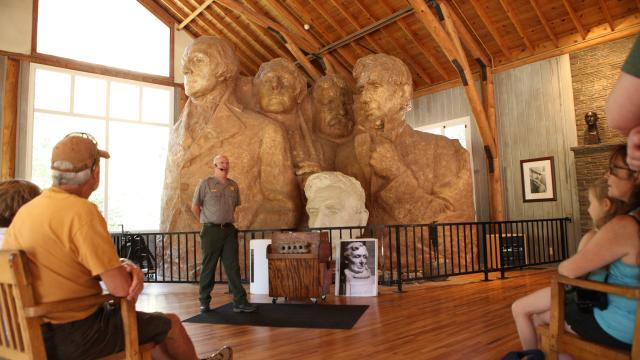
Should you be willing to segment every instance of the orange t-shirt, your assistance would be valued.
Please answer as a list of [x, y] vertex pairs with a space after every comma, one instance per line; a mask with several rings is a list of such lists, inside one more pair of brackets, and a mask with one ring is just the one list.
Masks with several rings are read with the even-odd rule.
[[[54, 187], [41, 192], [42, 194], [23, 206], [16, 215], [6, 233], [3, 249], [23, 249], [29, 258], [29, 269], [32, 275], [36, 303], [45, 303], [71, 299], [102, 293], [97, 275], [121, 265], [104, 219], [94, 204], [83, 198]], [[51, 313], [44, 319], [53, 323], [64, 323], [82, 319], [92, 314], [98, 307], [90, 306], [71, 311]]]

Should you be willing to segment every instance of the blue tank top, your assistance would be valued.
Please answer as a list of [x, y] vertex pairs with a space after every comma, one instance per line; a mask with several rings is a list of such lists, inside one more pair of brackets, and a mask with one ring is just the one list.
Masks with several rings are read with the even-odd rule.
[[[606, 310], [594, 309], [594, 317], [602, 329], [615, 338], [628, 344], [632, 343], [633, 332], [636, 315], [637, 302], [632, 299], [610, 294], [608, 296], [608, 306]], [[640, 287], [640, 267], [623, 263], [620, 259], [609, 265], [609, 275], [607, 283], [631, 287]], [[605, 279], [602, 278], [593, 280], [602, 281]]]

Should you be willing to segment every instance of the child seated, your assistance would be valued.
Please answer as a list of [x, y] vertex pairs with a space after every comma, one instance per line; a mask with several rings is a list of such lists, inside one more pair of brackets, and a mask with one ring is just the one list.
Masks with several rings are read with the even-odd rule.
[[39, 195], [41, 191], [38, 186], [28, 181], [11, 179], [11, 180], [0, 181], [0, 248], [2, 248], [2, 243], [6, 229], [10, 224], [18, 211], [23, 205]]
[[[529, 350], [538, 348], [535, 326], [549, 322], [549, 314], [551, 299], [550, 287], [546, 287], [517, 300], [512, 305], [512, 311], [518, 333], [523, 350]], [[593, 222], [593, 229], [586, 233], [579, 242], [578, 253], [589, 243], [599, 229], [610, 220], [617, 215], [624, 213], [626, 208], [625, 203], [620, 200], [614, 199], [608, 196], [608, 186], [605, 179], [600, 179], [591, 186], [588, 191], [589, 205], [588, 212]], [[597, 271], [591, 272], [595, 277]]]

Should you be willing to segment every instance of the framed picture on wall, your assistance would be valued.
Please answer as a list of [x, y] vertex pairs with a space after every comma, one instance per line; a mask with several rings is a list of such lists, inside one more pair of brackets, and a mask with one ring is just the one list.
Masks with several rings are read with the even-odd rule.
[[352, 296], [376, 296], [378, 279], [377, 270], [377, 239], [369, 238], [364, 239], [354, 239], [342, 240], [337, 244], [337, 251], [335, 281], [335, 295]]
[[523, 160], [520, 161], [521, 165], [521, 174], [523, 190], [523, 202], [549, 201], [556, 201], [555, 171], [554, 166], [554, 161], [553, 157], [538, 158]]

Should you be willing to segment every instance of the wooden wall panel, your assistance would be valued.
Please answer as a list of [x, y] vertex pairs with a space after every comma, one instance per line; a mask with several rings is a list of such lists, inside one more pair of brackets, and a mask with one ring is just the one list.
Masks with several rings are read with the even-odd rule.
[[[462, 87], [455, 87], [432, 94], [413, 99], [413, 110], [407, 114], [407, 123], [413, 127], [418, 127], [469, 116], [471, 120], [471, 130], [473, 158], [474, 184], [474, 188], [476, 203], [476, 215], [478, 221], [488, 221], [490, 217], [488, 180], [487, 171], [487, 164], [483, 144], [464, 91]], [[478, 83], [478, 90], [480, 91]]]
[[[575, 234], [579, 234], [579, 209], [574, 160], [570, 147], [576, 146], [577, 140], [573, 109], [574, 107], [570, 65], [568, 54], [555, 58], [531, 64], [495, 75], [495, 86], [496, 106], [504, 189], [506, 217], [513, 220], [522, 219], [549, 218], [569, 216], [574, 219], [569, 232], [569, 247], [572, 252], [575, 248]], [[557, 201], [523, 203], [520, 160], [540, 157], [553, 156], [555, 165]]]
[[[0, 56], [0, 109], [4, 108], [3, 104], [4, 104], [4, 88], [5, 78], [6, 66], [7, 56]], [[2, 131], [0, 131], [0, 170], [2, 166], [2, 144], [3, 142]], [[0, 110], [0, 129], [2, 129], [4, 121], [4, 112]]]

